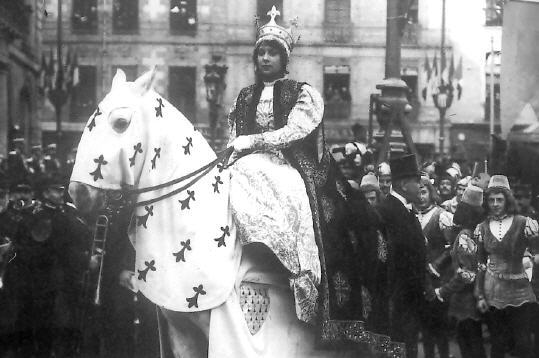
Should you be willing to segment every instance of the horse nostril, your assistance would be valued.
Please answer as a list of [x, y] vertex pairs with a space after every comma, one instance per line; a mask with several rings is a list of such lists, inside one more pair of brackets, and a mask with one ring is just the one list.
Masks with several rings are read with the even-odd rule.
[[82, 203], [89, 199], [89, 193], [88, 188], [84, 185], [80, 183], [75, 182], [71, 182], [69, 185], [68, 192], [70, 196], [73, 200], [75, 206], [79, 207], [81, 202]]

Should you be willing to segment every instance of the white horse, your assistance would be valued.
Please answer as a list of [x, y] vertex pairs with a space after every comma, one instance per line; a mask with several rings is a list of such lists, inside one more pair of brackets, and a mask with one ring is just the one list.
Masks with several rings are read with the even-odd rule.
[[[130, 225], [129, 236], [136, 250], [135, 280], [140, 291], [159, 307], [159, 326], [163, 358], [171, 353], [175, 358], [220, 357], [342, 357], [355, 356], [353, 350], [320, 349], [315, 345], [316, 328], [298, 320], [294, 294], [288, 285], [291, 275], [272, 253], [267, 257], [257, 244], [242, 247], [231, 214], [238, 209], [238, 201], [247, 206], [246, 215], [271, 217], [269, 226], [257, 230], [262, 235], [269, 230], [286, 232], [288, 226], [297, 228], [299, 220], [312, 220], [298, 215], [289, 215], [284, 221], [285, 212], [272, 213], [250, 210], [250, 202], [265, 199], [241, 196], [242, 188], [247, 185], [248, 177], [243, 174], [247, 167], [257, 168], [260, 163], [255, 153], [240, 159], [230, 173], [225, 165], [209, 166], [205, 164], [218, 164], [217, 157], [204, 138], [181, 113], [151, 88], [154, 70], [144, 74], [134, 82], [126, 82], [125, 74], [119, 69], [113, 80], [111, 89], [89, 120], [80, 142], [69, 189], [76, 206], [84, 213], [98, 210], [106, 203], [107, 192], [127, 188], [136, 194], [136, 209]], [[281, 204], [278, 199], [273, 208]]]
[[[234, 286], [241, 256], [241, 246], [236, 239], [235, 229], [229, 209], [229, 172], [220, 165], [194, 176], [199, 180], [188, 186], [192, 178], [158, 189], [138, 194], [136, 198], [137, 206], [130, 224], [129, 237], [136, 250], [135, 280], [140, 291], [160, 308], [161, 318], [165, 317], [167, 322], [160, 321], [161, 340], [170, 340], [169, 345], [174, 356], [197, 357], [206, 355], [209, 324], [209, 311], [225, 302]], [[90, 118], [81, 138], [69, 188], [70, 195], [81, 212], [92, 212], [104, 205], [107, 190], [134, 189], [152, 187], [184, 176], [215, 160], [216, 155], [204, 138], [180, 112], [151, 88], [154, 70], [144, 74], [134, 82], [127, 82], [123, 72], [119, 69], [113, 80], [111, 89]], [[152, 200], [170, 193], [175, 194], [154, 202]]]

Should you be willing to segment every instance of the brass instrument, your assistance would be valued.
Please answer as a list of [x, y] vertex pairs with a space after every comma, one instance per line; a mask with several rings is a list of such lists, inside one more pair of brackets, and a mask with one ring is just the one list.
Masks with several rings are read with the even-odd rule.
[[105, 249], [107, 238], [109, 223], [109, 218], [105, 215], [99, 215], [96, 220], [95, 226], [95, 230], [91, 248], [90, 253], [90, 260], [97, 259], [99, 263], [99, 266], [97, 278], [95, 286], [95, 292], [93, 300], [93, 304], [97, 306], [101, 304], [101, 289], [103, 277], [103, 272], [105, 253]]
[[[101, 288], [103, 277], [103, 267], [109, 224], [109, 217], [106, 215], [98, 215], [94, 227], [92, 244], [87, 256], [88, 260], [88, 264], [82, 278], [82, 288], [79, 300], [78, 322], [80, 335], [77, 340], [75, 348], [77, 355], [81, 355], [86, 344], [87, 338], [85, 332], [88, 323], [89, 313], [92, 317], [96, 312], [93, 308], [100, 306], [102, 302], [101, 295]], [[92, 262], [97, 259], [98, 269], [96, 273], [94, 268]], [[101, 342], [99, 346], [102, 346]]]

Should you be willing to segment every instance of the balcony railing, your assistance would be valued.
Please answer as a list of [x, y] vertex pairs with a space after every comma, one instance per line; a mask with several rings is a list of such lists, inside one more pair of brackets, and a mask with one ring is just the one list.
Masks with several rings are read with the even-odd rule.
[[340, 23], [326, 22], [323, 24], [324, 28], [324, 36], [325, 42], [342, 43], [348, 43], [352, 41], [353, 35], [353, 23]]

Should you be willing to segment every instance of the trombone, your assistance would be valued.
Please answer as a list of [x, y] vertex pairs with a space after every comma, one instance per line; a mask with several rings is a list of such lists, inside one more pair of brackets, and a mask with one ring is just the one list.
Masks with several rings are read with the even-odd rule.
[[99, 215], [96, 220], [95, 226], [95, 230], [91, 248], [90, 253], [90, 261], [97, 259], [99, 266], [98, 273], [95, 286], [95, 291], [93, 299], [93, 304], [97, 306], [101, 305], [101, 289], [103, 277], [103, 271], [105, 254], [107, 237], [108, 233], [109, 224], [109, 220], [108, 216], [104, 215]]

